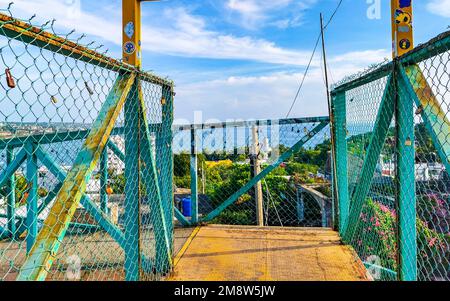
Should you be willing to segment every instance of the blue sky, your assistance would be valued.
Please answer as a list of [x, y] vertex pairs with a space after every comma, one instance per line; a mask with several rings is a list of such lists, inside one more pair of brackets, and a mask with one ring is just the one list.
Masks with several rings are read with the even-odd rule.
[[[323, 12], [327, 21], [339, 0], [204, 0], [200, 1], [168, 0], [157, 3], [142, 3], [143, 27], [143, 68], [173, 79], [176, 83], [175, 118], [193, 120], [195, 111], [201, 111], [204, 121], [233, 119], [270, 118], [284, 118], [296, 93], [297, 88], [319, 32], [319, 13]], [[389, 0], [345, 0], [326, 33], [331, 82], [335, 82], [370, 65], [390, 57], [391, 38]], [[26, 18], [36, 13], [38, 21], [56, 18], [57, 29], [63, 32], [73, 29], [106, 46], [113, 57], [121, 58], [121, 0], [14, 0], [13, 12], [16, 17]], [[450, 0], [415, 0], [415, 34], [416, 44], [424, 42], [447, 29], [450, 24]], [[296, 117], [328, 114], [321, 65], [321, 57], [319, 52], [313, 62], [311, 72], [292, 114]], [[368, 18], [367, 12], [372, 3], [380, 3], [380, 18]], [[5, 8], [10, 1], [0, 0], [0, 6]]]

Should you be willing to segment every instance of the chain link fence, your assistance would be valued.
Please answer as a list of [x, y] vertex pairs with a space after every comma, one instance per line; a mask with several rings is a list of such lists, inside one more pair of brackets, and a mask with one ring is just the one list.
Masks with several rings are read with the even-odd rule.
[[[331, 175], [330, 158], [331, 142], [327, 117], [298, 119], [234, 122], [174, 127], [174, 163], [175, 203], [181, 213], [191, 221], [201, 221], [215, 224], [280, 226], [293, 227], [332, 227], [332, 208], [330, 182]], [[259, 181], [251, 181], [258, 175], [266, 171]]]
[[83, 36], [75, 38], [73, 33], [63, 36], [55, 34], [54, 23], [48, 22], [39, 26], [31, 25], [32, 20], [20, 20], [13, 18], [9, 9], [0, 14], [0, 250], [0, 280], [116, 280], [157, 279], [171, 270], [173, 249], [172, 154], [173, 86], [170, 81], [134, 69], [99, 52], [99, 48], [92, 48], [92, 44], [83, 45]]
[[335, 126], [335, 144], [337, 198], [339, 202], [340, 232], [346, 242], [352, 245], [375, 280], [450, 280], [450, 207], [450, 121], [449, 59], [450, 51], [450, 33], [447, 32], [392, 62], [386, 62], [339, 84], [333, 90], [333, 118]]

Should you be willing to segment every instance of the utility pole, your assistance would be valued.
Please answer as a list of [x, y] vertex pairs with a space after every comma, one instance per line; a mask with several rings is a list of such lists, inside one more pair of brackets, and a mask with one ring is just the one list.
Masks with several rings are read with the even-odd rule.
[[[258, 156], [260, 152], [259, 141], [258, 126], [256, 125], [252, 127], [252, 136], [253, 144], [251, 157], [252, 177], [255, 177], [261, 172], [259, 163]], [[255, 184], [254, 189], [254, 195], [256, 204], [256, 208], [257, 226], [262, 227], [264, 226], [263, 202], [263, 197], [261, 180]]]
[[328, 71], [326, 55], [325, 42], [324, 35], [323, 16], [321, 12], [320, 16], [321, 30], [321, 34], [323, 58], [324, 69], [325, 77], [326, 90], [328, 106], [330, 112], [331, 112], [331, 108], [330, 93], [329, 88]]
[[[334, 134], [334, 116], [331, 103], [331, 98], [329, 86], [328, 70], [326, 53], [324, 28], [323, 19], [323, 15], [321, 12], [320, 17], [321, 30], [322, 50], [323, 61], [324, 67], [325, 79], [327, 102], [328, 106], [328, 110], [330, 118], [330, 132]], [[332, 169], [332, 192], [337, 197], [337, 192], [336, 190], [337, 184], [335, 180], [336, 162], [332, 157], [331, 161], [333, 165], [331, 169]], [[332, 226], [334, 227], [336, 226], [334, 220], [336, 220], [336, 208], [339, 208], [335, 202], [336, 198], [333, 196], [332, 207], [332, 217], [333, 221]], [[334, 136], [335, 135], [331, 134], [331, 146], [334, 151], [331, 153], [334, 154], [335, 152], [335, 141]], [[323, 209], [325, 211], [325, 205]]]

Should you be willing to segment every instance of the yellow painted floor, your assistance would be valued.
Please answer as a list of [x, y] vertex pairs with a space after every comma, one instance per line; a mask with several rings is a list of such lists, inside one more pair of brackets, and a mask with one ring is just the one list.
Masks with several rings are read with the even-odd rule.
[[168, 280], [177, 281], [328, 281], [356, 281], [367, 280], [365, 268], [350, 248], [342, 244], [337, 233], [331, 230], [323, 229], [288, 228], [263, 228], [235, 226], [207, 226], [196, 229], [181, 250], [175, 260], [175, 270]]

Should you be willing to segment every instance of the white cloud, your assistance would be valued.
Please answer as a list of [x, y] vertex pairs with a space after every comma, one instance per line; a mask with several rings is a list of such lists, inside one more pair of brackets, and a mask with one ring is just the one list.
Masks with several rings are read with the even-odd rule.
[[[229, 76], [224, 79], [216, 79], [225, 76], [214, 74], [215, 80], [193, 83], [191, 78], [187, 77], [176, 88], [177, 94], [175, 108], [177, 118], [192, 119], [194, 110], [202, 110], [206, 118], [216, 118], [222, 120], [229, 118], [280, 118], [285, 116], [294, 97], [303, 74], [299, 72], [270, 72], [266, 75], [243, 77]], [[150, 51], [187, 57], [203, 57], [217, 59], [235, 59], [250, 60], [268, 63], [304, 66], [309, 58], [310, 52], [297, 51], [281, 48], [270, 41], [224, 34], [208, 29], [206, 22], [203, 18], [193, 15], [183, 8], [166, 9], [160, 18], [165, 20], [163, 24], [155, 25], [145, 24], [143, 30], [143, 47]], [[16, 0], [13, 11], [21, 13], [23, 17], [35, 14], [43, 20], [56, 18], [58, 26], [68, 29], [74, 28], [80, 33], [86, 33], [117, 45], [121, 45], [121, 20], [120, 11], [111, 7], [105, 7], [106, 11], [96, 14], [84, 10], [80, 12], [79, 19], [68, 18], [66, 6], [59, 0], [38, 0], [31, 2], [23, 0]], [[327, 114], [327, 108], [322, 74], [319, 64], [320, 60], [316, 58], [299, 100], [291, 116], [314, 116]], [[332, 80], [337, 81], [343, 77], [361, 70], [371, 63], [379, 62], [390, 55], [386, 50], [371, 50], [367, 51], [352, 52], [329, 58]], [[0, 6], [6, 7], [10, 0], [0, 0]]]
[[[231, 77], [224, 79], [177, 86], [176, 90], [177, 94], [175, 106], [175, 117], [192, 120], [193, 116], [191, 115], [193, 111], [202, 111], [205, 119], [212, 119], [225, 120], [231, 118], [245, 119], [260, 118], [279, 118], [284, 117], [294, 96], [302, 75], [298, 73], [276, 73], [268, 75], [253, 77]], [[306, 83], [304, 93], [295, 113], [299, 113], [303, 116], [326, 115], [326, 105], [320, 101], [324, 99], [325, 94], [321, 95], [320, 82], [315, 78], [309, 78]]]
[[[143, 46], [149, 49], [155, 51], [176, 55], [194, 57], [249, 60], [270, 63], [280, 64], [303, 65], [307, 63], [309, 52], [305, 51], [298, 51], [281, 48], [277, 46], [272, 42], [261, 39], [256, 39], [247, 36], [239, 37], [208, 30], [204, 21], [202, 18], [191, 15], [183, 8], [165, 10], [165, 16], [173, 20], [171, 29], [150, 27], [144, 26]], [[146, 43], [147, 38], [150, 42]]]
[[[195, 83], [177, 85], [176, 90], [177, 94], [175, 106], [175, 117], [192, 120], [194, 111], [202, 111], [204, 119], [213, 119], [224, 120], [236, 118], [246, 119], [273, 118], [281, 118], [285, 117], [293, 100], [303, 74], [302, 72], [276, 72], [261, 76], [237, 77], [231, 76], [224, 79], [207, 81]], [[295, 117], [314, 116], [324, 116], [328, 114], [325, 88], [322, 68], [316, 67], [311, 70], [306, 79], [298, 101], [291, 115]], [[371, 64], [380, 62], [389, 55], [389, 50], [367, 50], [369, 51], [354, 52], [330, 58], [330, 71], [332, 75], [332, 79], [336, 82], [347, 76], [361, 71]]]
[[[193, 15], [183, 8], [171, 8], [164, 11], [164, 24], [143, 24], [143, 49], [157, 53], [188, 57], [195, 57], [217, 59], [236, 59], [278, 64], [305, 65], [310, 54], [306, 51], [300, 51], [282, 48], [270, 41], [262, 39], [257, 39], [247, 36], [237, 36], [218, 32], [207, 29], [205, 20], [198, 16]], [[67, 17], [70, 10], [64, 1], [52, 0], [38, 0], [31, 2], [24, 0], [16, 0], [14, 5], [13, 10], [29, 16], [35, 14], [42, 20], [54, 18], [58, 20], [56, 25], [68, 29], [76, 28], [77, 32], [99, 37], [108, 42], [121, 46], [121, 14], [116, 10], [102, 11], [97, 14], [81, 10], [77, 19]], [[10, 0], [0, 0], [0, 6], [6, 6]]]
[[[29, 0], [15, 0], [11, 8], [14, 17], [19, 16], [26, 19], [36, 14], [33, 24], [39, 24], [39, 22], [44, 22], [55, 19], [56, 21], [55, 26], [69, 30], [75, 29], [80, 34], [84, 33], [93, 36], [100, 37], [105, 41], [111, 42], [120, 45], [121, 41], [121, 13], [113, 10], [104, 11], [100, 14], [96, 15], [83, 11], [79, 1], [69, 1], [79, 5], [68, 5], [66, 0], [35, 0], [31, 4]], [[11, 0], [0, 0], [0, 7], [7, 7]], [[108, 18], [101, 17], [108, 14]]]
[[348, 52], [344, 54], [333, 57], [329, 61], [333, 63], [347, 62], [351, 62], [357, 65], [367, 65], [371, 62], [373, 63], [385, 61], [384, 60], [389, 57], [389, 53], [387, 53], [385, 49], [377, 49], [379, 50], [374, 50], [358, 51]]
[[431, 0], [427, 5], [427, 9], [432, 13], [445, 17], [449, 17], [450, 19], [450, 0]]
[[275, 1], [271, 0], [228, 0], [225, 5], [226, 9], [233, 13], [237, 13], [239, 24], [248, 29], [255, 29], [266, 26], [275, 26], [283, 29], [289, 27], [294, 27], [300, 25], [302, 20], [303, 12], [314, 4], [318, 0], [304, 0], [300, 1], [288, 0], [279, 0]]

